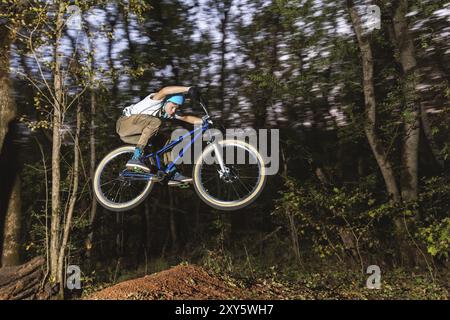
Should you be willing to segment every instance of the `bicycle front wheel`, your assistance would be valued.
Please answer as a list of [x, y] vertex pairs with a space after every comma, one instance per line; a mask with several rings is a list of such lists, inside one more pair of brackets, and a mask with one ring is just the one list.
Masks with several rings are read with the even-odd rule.
[[[193, 182], [195, 190], [202, 200], [209, 205], [217, 209], [230, 211], [239, 209], [249, 205], [260, 195], [267, 180], [265, 165], [263, 159], [257, 150], [252, 146], [245, 142], [237, 140], [224, 140], [217, 143], [216, 148], [212, 143], [205, 148], [195, 164], [193, 170]], [[221, 169], [219, 157], [224, 160], [225, 172]], [[219, 156], [216, 152], [222, 153]]]
[[126, 162], [130, 159], [134, 152], [135, 146], [124, 146], [114, 150], [104, 157], [97, 167], [94, 175], [93, 188], [97, 201], [104, 207], [112, 211], [124, 211], [132, 209], [142, 203], [153, 188], [154, 182], [150, 179], [148, 174], [135, 173], [129, 172], [125, 169]]

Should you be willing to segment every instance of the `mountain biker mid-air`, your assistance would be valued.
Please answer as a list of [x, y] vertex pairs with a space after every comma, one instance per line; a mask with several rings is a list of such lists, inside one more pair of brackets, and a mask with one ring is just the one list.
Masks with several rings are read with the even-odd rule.
[[[110, 151], [97, 165], [92, 182], [95, 196], [99, 203], [108, 210], [119, 212], [130, 210], [141, 204], [148, 197], [156, 183], [163, 182], [170, 186], [188, 187], [187, 182], [191, 182], [196, 193], [206, 204], [218, 210], [231, 211], [243, 208], [251, 204], [262, 192], [267, 180], [266, 165], [262, 156], [256, 147], [245, 141], [233, 139], [215, 139], [211, 136], [205, 146], [192, 165], [192, 178], [184, 177], [175, 167], [169, 151], [190, 135], [191, 139], [178, 155], [177, 159], [194, 144], [197, 139], [204, 140], [200, 136], [215, 125], [211, 118], [205, 101], [195, 87], [169, 86], [149, 95], [136, 104], [124, 108], [123, 114], [117, 121], [116, 130], [122, 141], [128, 144]], [[154, 137], [159, 130], [162, 122], [167, 119], [177, 119], [192, 124], [202, 124], [189, 132], [168, 143], [160, 150], [153, 150], [157, 143]], [[189, 95], [194, 105], [201, 107], [205, 113], [201, 118], [191, 115], [181, 115], [176, 112], [184, 102], [185, 95]], [[168, 156], [162, 165], [159, 155]], [[235, 162], [237, 154], [245, 160]], [[152, 145], [148, 145], [149, 139], [152, 139]], [[157, 167], [156, 172], [148, 173]]]
[[[198, 117], [190, 115], [182, 115], [176, 112], [185, 102], [184, 94], [190, 95], [192, 99], [198, 98], [198, 92], [195, 87], [173, 86], [167, 86], [155, 93], [151, 93], [139, 102], [128, 107], [124, 108], [122, 116], [117, 121], [116, 126], [116, 130], [123, 142], [136, 145], [133, 156], [126, 164], [127, 170], [150, 172], [150, 168], [143, 162], [144, 148], [148, 143], [150, 139], [156, 135], [162, 123], [162, 120], [175, 119], [183, 121], [192, 124], [202, 124], [202, 119]], [[174, 166], [170, 173], [170, 181], [174, 183], [184, 183], [191, 182], [193, 179], [183, 176]]]

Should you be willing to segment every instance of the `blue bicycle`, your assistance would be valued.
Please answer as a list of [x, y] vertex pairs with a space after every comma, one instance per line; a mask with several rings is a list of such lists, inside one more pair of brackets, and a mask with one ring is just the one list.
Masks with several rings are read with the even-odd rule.
[[[259, 152], [251, 145], [241, 140], [227, 139], [219, 141], [212, 135], [206, 139], [206, 146], [193, 164], [192, 181], [196, 193], [206, 203], [212, 207], [221, 210], [236, 210], [251, 204], [261, 193], [266, 182], [266, 173], [265, 164]], [[107, 209], [114, 211], [124, 211], [132, 209], [142, 203], [150, 193], [155, 183], [166, 183], [170, 171], [175, 164], [190, 148], [208, 129], [213, 128], [213, 122], [210, 117], [206, 106], [201, 97], [198, 102], [205, 112], [202, 125], [173, 141], [156, 152], [146, 152], [144, 159], [152, 170], [152, 173], [141, 173], [130, 171], [125, 168], [126, 163], [133, 153], [135, 146], [128, 145], [117, 148], [104, 157], [99, 164], [95, 172], [93, 184], [95, 196], [99, 203]], [[181, 150], [176, 159], [165, 166], [161, 160], [164, 154], [190, 136], [190, 142]]]

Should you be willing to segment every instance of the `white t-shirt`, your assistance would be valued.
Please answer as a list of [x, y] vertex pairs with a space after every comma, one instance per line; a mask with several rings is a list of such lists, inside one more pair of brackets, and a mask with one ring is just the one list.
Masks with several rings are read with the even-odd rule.
[[128, 107], [124, 108], [123, 115], [127, 116], [139, 114], [144, 114], [153, 116], [166, 119], [174, 119], [172, 118], [178, 119], [180, 116], [176, 113], [171, 118], [166, 114], [163, 108], [164, 104], [163, 105], [163, 100], [156, 100], [152, 97], [157, 93], [151, 93], [139, 102]]

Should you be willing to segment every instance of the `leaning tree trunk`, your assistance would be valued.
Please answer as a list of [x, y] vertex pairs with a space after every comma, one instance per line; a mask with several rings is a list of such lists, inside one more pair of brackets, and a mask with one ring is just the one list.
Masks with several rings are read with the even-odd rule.
[[[16, 162], [10, 151], [7, 156], [6, 151], [4, 155], [8, 165], [0, 168], [3, 172], [1, 182], [3, 185], [1, 190], [5, 193], [0, 195], [1, 199], [4, 203], [0, 207], [0, 219], [4, 217], [4, 229], [0, 231], [0, 242], [3, 235], [3, 241], [0, 247], [4, 249], [0, 253], [0, 266], [10, 266], [20, 264], [20, 245], [19, 245], [21, 225], [21, 209], [20, 186], [20, 179], [18, 176], [18, 168], [14, 168], [14, 172], [9, 172], [10, 168], [9, 164]], [[16, 109], [10, 77], [10, 48], [15, 36], [15, 26], [13, 22], [12, 28], [8, 28], [5, 24], [1, 23], [0, 26], [0, 154], [3, 150], [5, 140], [11, 121], [13, 121], [16, 115]]]
[[361, 54], [363, 69], [363, 88], [365, 100], [365, 110], [366, 114], [365, 131], [366, 136], [374, 156], [380, 169], [384, 179], [386, 187], [392, 202], [398, 202], [401, 200], [393, 168], [389, 160], [380, 140], [377, 135], [376, 130], [376, 104], [373, 77], [373, 62], [371, 45], [363, 30], [362, 23], [357, 11], [352, 0], [347, 0], [347, 4], [352, 22], [357, 38]]
[[6, 267], [0, 268], [0, 300], [10, 300], [33, 299], [49, 299], [57, 292], [47, 283], [44, 287], [42, 284], [44, 277], [44, 270], [46, 261], [44, 257], [37, 257], [22, 265], [11, 267]]

